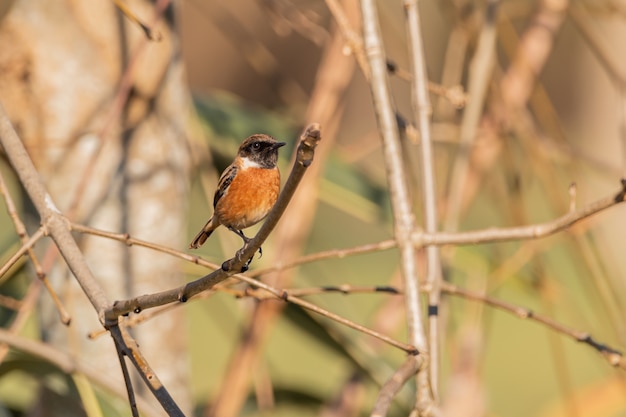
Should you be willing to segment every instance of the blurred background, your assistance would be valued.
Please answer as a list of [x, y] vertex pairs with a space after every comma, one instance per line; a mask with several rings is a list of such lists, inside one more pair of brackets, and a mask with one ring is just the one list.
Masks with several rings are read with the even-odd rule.
[[[346, 41], [346, 27], [361, 36], [359, 3], [352, 0], [338, 2], [348, 26], [338, 27], [334, 1], [286, 0], [203, 0], [122, 2], [162, 40], [149, 41], [142, 29], [109, 0], [0, 0], [0, 99], [59, 209], [75, 222], [187, 251], [188, 242], [210, 216], [216, 181], [248, 134], [264, 132], [288, 143], [279, 156], [283, 180], [287, 178], [299, 134], [308, 123], [321, 122], [323, 136], [314, 161], [288, 209], [249, 271], [265, 282], [284, 289], [329, 286], [401, 286], [398, 252], [391, 249], [309, 263], [276, 271], [266, 270], [317, 252], [377, 243], [393, 238], [393, 222], [381, 144], [367, 79], [354, 58], [355, 44]], [[430, 91], [440, 230], [473, 230], [548, 222], [572, 209], [618, 192], [625, 170], [626, 86], [626, 0], [503, 0], [499, 1], [425, 0], [419, 1]], [[187, 416], [369, 416], [381, 385], [406, 358], [402, 351], [290, 304], [236, 296], [245, 286], [229, 281], [229, 287], [159, 312], [131, 329], [147, 359]], [[625, 371], [612, 368], [598, 352], [548, 328], [472, 300], [443, 295], [439, 398], [446, 416], [626, 416]], [[621, 351], [626, 345], [624, 207], [616, 206], [547, 239], [441, 248], [445, 281], [532, 310]], [[26, 256], [0, 278], [0, 323], [7, 334], [39, 341], [79, 361], [98, 375], [64, 369], [31, 352], [0, 345], [0, 416], [129, 416], [119, 363], [108, 335], [97, 335], [100, 326], [95, 313], [48, 239], [36, 244], [37, 259], [72, 321], [68, 327]], [[75, 234], [91, 267], [111, 301], [172, 288], [211, 272], [163, 253], [87, 234]], [[418, 134], [411, 103], [410, 62], [402, 1], [377, 2], [408, 181], [418, 225], [422, 220]], [[402, 341], [407, 340], [403, 296], [368, 292], [310, 295], [307, 301]], [[2, 151], [0, 169], [17, 213], [32, 234], [40, 222]], [[218, 265], [240, 247], [240, 237], [221, 229], [196, 253]], [[0, 210], [0, 266], [22, 246], [7, 210]], [[408, 416], [414, 403], [413, 380], [398, 395], [389, 415]], [[166, 415], [137, 379], [136, 385], [143, 415]]]

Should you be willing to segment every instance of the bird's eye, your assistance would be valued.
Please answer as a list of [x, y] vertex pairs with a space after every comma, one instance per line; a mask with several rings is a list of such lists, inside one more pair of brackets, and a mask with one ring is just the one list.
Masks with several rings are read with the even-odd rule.
[[259, 150], [261, 146], [259, 142], [254, 142], [252, 146], [254, 150]]

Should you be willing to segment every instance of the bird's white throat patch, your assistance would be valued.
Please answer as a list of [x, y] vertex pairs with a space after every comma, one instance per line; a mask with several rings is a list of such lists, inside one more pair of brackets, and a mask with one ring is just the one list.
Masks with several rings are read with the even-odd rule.
[[262, 168], [262, 166], [257, 162], [247, 157], [243, 157], [242, 159], [241, 157], [242, 163], [241, 168], [245, 170], [245, 169], [252, 168]]

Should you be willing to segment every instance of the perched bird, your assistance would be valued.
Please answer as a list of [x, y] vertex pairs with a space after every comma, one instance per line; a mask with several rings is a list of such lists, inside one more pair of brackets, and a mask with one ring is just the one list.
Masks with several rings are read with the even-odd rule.
[[279, 142], [269, 135], [261, 134], [255, 134], [244, 140], [233, 163], [226, 168], [220, 177], [213, 201], [214, 213], [190, 244], [189, 249], [196, 249], [203, 245], [206, 240], [218, 226], [223, 225], [240, 236], [247, 244], [250, 239], [241, 231], [257, 223], [266, 217], [276, 202], [280, 188], [280, 173], [277, 165], [278, 149], [287, 143]]

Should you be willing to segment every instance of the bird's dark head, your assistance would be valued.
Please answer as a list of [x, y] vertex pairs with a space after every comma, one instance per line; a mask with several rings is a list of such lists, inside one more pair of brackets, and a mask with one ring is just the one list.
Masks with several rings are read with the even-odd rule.
[[269, 135], [261, 134], [256, 134], [249, 137], [241, 144], [237, 155], [244, 160], [244, 164], [249, 164], [250, 167], [265, 168], [273, 168], [276, 166], [278, 157], [278, 149], [286, 144], [285, 142], [279, 142]]

